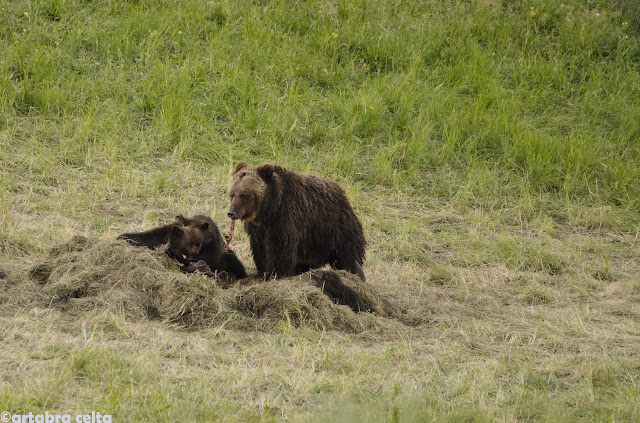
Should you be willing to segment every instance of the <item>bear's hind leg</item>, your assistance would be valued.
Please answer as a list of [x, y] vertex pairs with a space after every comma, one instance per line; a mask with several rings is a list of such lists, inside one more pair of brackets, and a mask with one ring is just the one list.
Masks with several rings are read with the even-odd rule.
[[366, 278], [363, 270], [361, 264], [357, 260], [345, 261], [339, 259], [334, 262], [333, 267], [338, 270], [345, 270], [350, 272], [360, 277], [363, 282], [366, 282]]
[[355, 312], [366, 311], [365, 307], [358, 293], [343, 283], [338, 274], [333, 271], [322, 270], [324, 271], [316, 271], [311, 273], [312, 284], [320, 289], [330, 298], [339, 304], [348, 306]]
[[311, 267], [309, 265], [297, 263], [294, 269], [294, 273], [295, 275], [299, 275], [305, 273], [310, 270], [311, 270]]

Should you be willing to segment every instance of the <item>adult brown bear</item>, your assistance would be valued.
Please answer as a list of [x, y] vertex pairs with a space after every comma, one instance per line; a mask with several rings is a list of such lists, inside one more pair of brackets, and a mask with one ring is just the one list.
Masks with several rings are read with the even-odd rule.
[[257, 167], [239, 161], [231, 177], [228, 190], [230, 199], [228, 215], [233, 221], [238, 220], [243, 222], [250, 239], [250, 244], [258, 275], [265, 278], [297, 275], [328, 264], [337, 269], [343, 269], [357, 274], [364, 282], [365, 278], [362, 268], [366, 244], [361, 223], [356, 216], [343, 189], [336, 183], [316, 176], [292, 172], [273, 164], [267, 164]]

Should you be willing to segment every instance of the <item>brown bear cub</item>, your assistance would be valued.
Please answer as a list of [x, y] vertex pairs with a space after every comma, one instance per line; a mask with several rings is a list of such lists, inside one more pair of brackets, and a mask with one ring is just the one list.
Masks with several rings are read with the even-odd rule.
[[316, 176], [292, 172], [273, 164], [267, 164], [257, 167], [239, 161], [231, 177], [228, 190], [230, 199], [228, 215], [233, 221], [238, 220], [242, 221], [249, 236], [252, 253], [259, 276], [265, 278], [297, 275], [328, 264], [337, 269], [343, 269], [356, 274], [364, 281], [365, 277], [362, 268], [366, 244], [361, 223], [356, 216], [343, 189], [336, 183]]
[[146, 247], [152, 249], [168, 243], [167, 254], [183, 265], [183, 270], [189, 272], [200, 270], [212, 276], [214, 272], [225, 272], [237, 279], [241, 279], [247, 276], [245, 269], [232, 250], [225, 254], [224, 242], [218, 228], [210, 218], [200, 215], [189, 218], [178, 215], [173, 223], [143, 232], [122, 234], [117, 238], [125, 240], [133, 245]]

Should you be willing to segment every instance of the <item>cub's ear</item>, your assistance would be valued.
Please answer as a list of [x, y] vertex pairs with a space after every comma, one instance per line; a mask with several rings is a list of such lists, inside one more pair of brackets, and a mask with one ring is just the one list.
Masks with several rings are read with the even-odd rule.
[[181, 226], [175, 225], [173, 225], [171, 229], [171, 237], [176, 238], [182, 238], [184, 234], [184, 230]]
[[257, 168], [257, 173], [265, 182], [269, 182], [273, 180], [273, 176], [274, 172], [276, 172], [281, 169], [281, 167], [273, 164], [268, 163], [261, 166]]
[[185, 226], [185, 222], [187, 219], [181, 214], [180, 214], [175, 217], [174, 224], [175, 225]]
[[207, 221], [203, 222], [200, 226], [200, 227], [203, 231], [207, 231], [209, 228], [209, 222], [205, 222]]
[[241, 170], [242, 169], [248, 166], [248, 165], [246, 162], [242, 161], [240, 161], [236, 166], [232, 174], [234, 174]]

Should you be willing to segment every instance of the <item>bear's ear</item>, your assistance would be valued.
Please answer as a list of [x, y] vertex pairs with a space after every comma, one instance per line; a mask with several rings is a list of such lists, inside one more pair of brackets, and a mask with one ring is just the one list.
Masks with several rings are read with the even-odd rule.
[[171, 237], [177, 238], [181, 238], [184, 234], [184, 230], [181, 226], [175, 225], [173, 225], [171, 229]]
[[257, 168], [257, 173], [265, 182], [269, 182], [273, 179], [273, 175], [276, 170], [277, 170], [278, 166], [269, 163], [261, 166]]
[[235, 174], [242, 169], [248, 166], [247, 162], [241, 161], [236, 165], [236, 167], [232, 174]]
[[202, 223], [200, 227], [203, 231], [207, 231], [209, 228], [209, 222], [206, 222], [206, 221]]
[[181, 214], [180, 214], [175, 217], [174, 224], [175, 225], [185, 226], [185, 224], [186, 218]]

